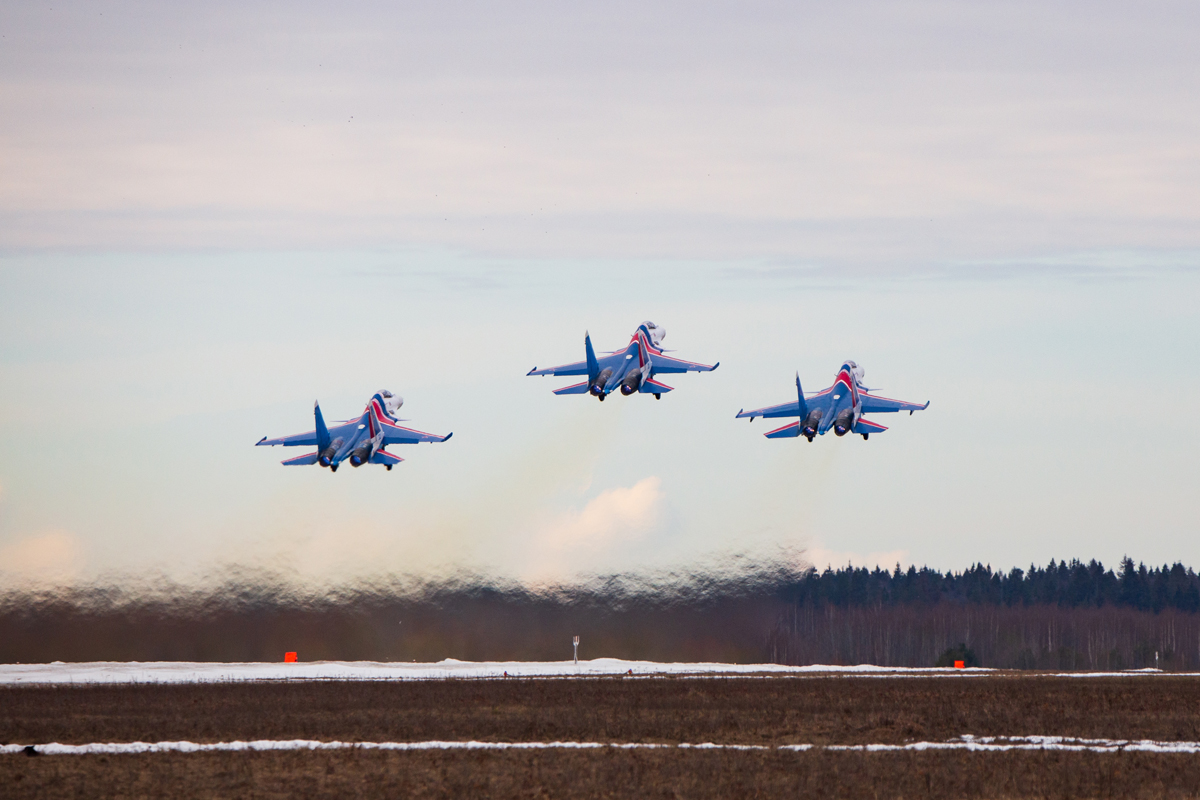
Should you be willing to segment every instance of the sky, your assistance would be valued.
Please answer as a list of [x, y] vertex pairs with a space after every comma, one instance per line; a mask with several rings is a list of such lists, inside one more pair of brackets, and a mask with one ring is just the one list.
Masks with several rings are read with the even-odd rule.
[[[1034, 3], [542, 4], [210, 4], [184, 9], [134, 3], [54, 3], [0, 7], [0, 461], [0, 587], [158, 575], [198, 582], [241, 569], [269, 569], [315, 585], [381, 575], [438, 576], [465, 569], [542, 584], [607, 571], [687, 569], [740, 555], [839, 564], [1021, 567], [1058, 558], [1200, 563], [1194, 495], [1200, 427], [1190, 412], [1200, 398], [1200, 10], [1192, 3]], [[280, 468], [292, 451], [251, 447], [259, 438], [309, 430], [314, 399], [330, 418], [351, 418], [382, 387], [400, 393], [415, 428], [456, 435], [447, 444], [404, 447], [396, 470]], [[825, 388], [846, 357], [865, 367], [867, 385], [930, 409], [878, 420], [891, 429], [873, 438], [770, 441], [735, 412], [788, 400], [797, 371], [809, 391]], [[601, 349], [619, 349], [645, 318], [664, 326], [679, 357], [722, 365], [715, 373], [678, 376], [664, 399], [554, 397], [569, 380], [524, 377], [529, 368], [581, 359], [585, 330]]]

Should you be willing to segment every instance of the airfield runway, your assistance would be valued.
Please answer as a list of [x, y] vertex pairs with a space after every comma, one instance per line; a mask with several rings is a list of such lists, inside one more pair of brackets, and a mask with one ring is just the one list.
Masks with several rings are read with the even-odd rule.
[[67, 664], [0, 666], [0, 782], [5, 797], [287, 797], [303, 795], [400, 797], [858, 797], [1195, 797], [1200, 789], [1200, 676], [1153, 673], [1096, 675], [961, 671], [752, 667], [721, 665], [661, 665], [613, 661], [547, 665], [486, 665], [445, 662], [439, 665], [300, 664], [226, 665]]

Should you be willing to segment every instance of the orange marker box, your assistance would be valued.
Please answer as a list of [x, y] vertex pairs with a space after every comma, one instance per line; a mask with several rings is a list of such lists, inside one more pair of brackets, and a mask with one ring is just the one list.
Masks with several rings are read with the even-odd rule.
[[[286, 652], [283, 660], [287, 663], [297, 662], [297, 652]], [[957, 663], [961, 665], [961, 661]]]
[[[965, 669], [965, 661], [959, 660], [954, 662], [954, 667], [957, 669]], [[288, 654], [293, 656], [296, 654]], [[288, 660], [295, 660], [292, 658]]]

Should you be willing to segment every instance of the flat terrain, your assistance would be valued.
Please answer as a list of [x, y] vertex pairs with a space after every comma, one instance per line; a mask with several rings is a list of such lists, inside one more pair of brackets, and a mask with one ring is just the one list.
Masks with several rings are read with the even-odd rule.
[[[206, 742], [264, 739], [383, 742], [430, 741], [787, 744], [843, 745], [941, 742], [968, 734], [978, 736], [1056, 735], [1089, 738], [1200, 742], [1200, 677], [1051, 677], [1009, 673], [976, 677], [844, 677], [619, 678], [257, 683], [150, 686], [0, 687], [0, 744], [185, 741]], [[1200, 756], [1183, 754], [1035, 751], [988, 753], [963, 751], [849, 752], [818, 748], [805, 752], [658, 749], [369, 751], [363, 750], [56, 756], [0, 755], [0, 794], [16, 797], [135, 796], [291, 796], [306, 794], [371, 796], [580, 797], [880, 796], [885, 797], [1200, 796]]]

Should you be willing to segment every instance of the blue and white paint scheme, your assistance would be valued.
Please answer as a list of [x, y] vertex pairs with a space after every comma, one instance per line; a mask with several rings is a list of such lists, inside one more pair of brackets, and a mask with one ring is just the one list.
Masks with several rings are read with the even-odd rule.
[[720, 362], [711, 366], [665, 356], [661, 344], [665, 336], [665, 329], [647, 320], [640, 325], [624, 349], [597, 358], [589, 334], [585, 334], [585, 361], [544, 369], [532, 369], [527, 376], [588, 376], [586, 381], [555, 390], [556, 395], [589, 394], [603, 401], [608, 394], [618, 391], [626, 397], [635, 393], [653, 394], [656, 399], [673, 388], [657, 380], [655, 375], [667, 373], [704, 372], [715, 370]]
[[789, 438], [805, 436], [811, 443], [817, 435], [823, 435], [831, 429], [839, 437], [851, 432], [861, 435], [866, 441], [870, 434], [884, 432], [887, 428], [863, 417], [864, 413], [879, 413], [924, 410], [930, 403], [918, 404], [872, 395], [863, 384], [864, 372], [855, 362], [848, 360], [842, 365], [832, 386], [818, 393], [806, 396], [802, 389], [798, 372], [796, 378], [797, 401], [748, 411], [739, 411], [735, 418], [755, 418], [800, 417], [798, 421], [765, 433], [766, 438]]
[[314, 403], [315, 431], [272, 439], [264, 437], [256, 445], [317, 446], [317, 451], [283, 461], [283, 465], [307, 465], [318, 464], [335, 472], [343, 461], [348, 461], [354, 468], [366, 463], [383, 464], [388, 470], [405, 459], [385, 451], [388, 444], [414, 444], [424, 442], [443, 442], [451, 438], [452, 433], [442, 436], [425, 433], [400, 426], [395, 414], [403, 404], [403, 398], [386, 390], [381, 390], [372, 397], [359, 418], [336, 423], [331, 427], [327, 426], [318, 403]]

